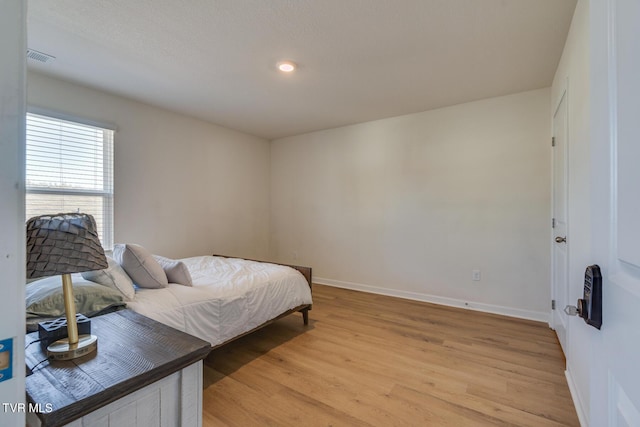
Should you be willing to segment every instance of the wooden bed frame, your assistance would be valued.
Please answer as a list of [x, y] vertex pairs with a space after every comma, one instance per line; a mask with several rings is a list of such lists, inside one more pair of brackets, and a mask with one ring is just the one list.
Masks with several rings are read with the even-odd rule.
[[[250, 330], [228, 340], [224, 342], [211, 347], [212, 350], [218, 348], [246, 335], [250, 334], [290, 314], [297, 312], [302, 313], [304, 326], [309, 324], [309, 312], [312, 308], [312, 304], [305, 304], [289, 310], [262, 324]], [[288, 264], [278, 263], [252, 259], [215, 254], [211, 256], [227, 258], [235, 258], [244, 259], [250, 261], [261, 262], [290, 267], [300, 272], [304, 277], [308, 284], [312, 293], [312, 268]]]

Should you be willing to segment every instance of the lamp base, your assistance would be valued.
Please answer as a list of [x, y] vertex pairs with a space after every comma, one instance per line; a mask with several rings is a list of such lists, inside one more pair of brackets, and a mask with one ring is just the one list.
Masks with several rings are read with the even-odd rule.
[[70, 345], [67, 338], [62, 339], [50, 344], [47, 348], [47, 356], [54, 360], [69, 360], [84, 356], [96, 350], [97, 348], [97, 335], [79, 335], [77, 344]]

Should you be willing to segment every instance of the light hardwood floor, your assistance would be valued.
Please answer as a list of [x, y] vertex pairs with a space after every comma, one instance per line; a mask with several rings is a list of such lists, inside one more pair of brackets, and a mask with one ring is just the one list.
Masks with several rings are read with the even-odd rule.
[[291, 315], [259, 331], [212, 352], [206, 359], [204, 369], [203, 426], [281, 426], [292, 425], [315, 426], [579, 426], [564, 375], [564, 359], [555, 335], [546, 324], [395, 298], [314, 285], [314, 303], [309, 326], [303, 326], [300, 314]]

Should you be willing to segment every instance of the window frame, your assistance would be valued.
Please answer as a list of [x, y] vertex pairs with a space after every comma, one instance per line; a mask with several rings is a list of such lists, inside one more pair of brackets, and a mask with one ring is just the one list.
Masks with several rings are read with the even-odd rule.
[[[25, 118], [25, 128], [27, 128], [27, 116], [38, 116], [50, 120], [64, 121], [76, 125], [96, 128], [108, 132], [104, 134], [102, 160], [104, 182], [109, 183], [100, 190], [93, 190], [31, 186], [25, 182], [25, 195], [34, 194], [70, 196], [86, 196], [101, 197], [103, 201], [102, 206], [102, 244], [105, 250], [112, 250], [114, 242], [114, 195], [115, 191], [114, 184], [114, 152], [116, 127], [109, 123], [93, 121], [80, 117], [37, 107], [29, 106]], [[25, 156], [25, 175], [27, 168], [28, 157]], [[25, 212], [28, 204], [27, 197], [25, 197]], [[26, 150], [26, 139], [25, 141], [25, 152]], [[53, 214], [58, 212], [48, 212]]]

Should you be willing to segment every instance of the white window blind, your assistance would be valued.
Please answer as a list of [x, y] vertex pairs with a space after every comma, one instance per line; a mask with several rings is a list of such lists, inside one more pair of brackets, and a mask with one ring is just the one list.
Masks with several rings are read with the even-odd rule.
[[83, 124], [29, 113], [26, 119], [26, 219], [39, 215], [73, 212], [79, 212], [93, 215], [96, 221], [101, 242], [105, 249], [112, 249], [113, 242], [113, 131]]

